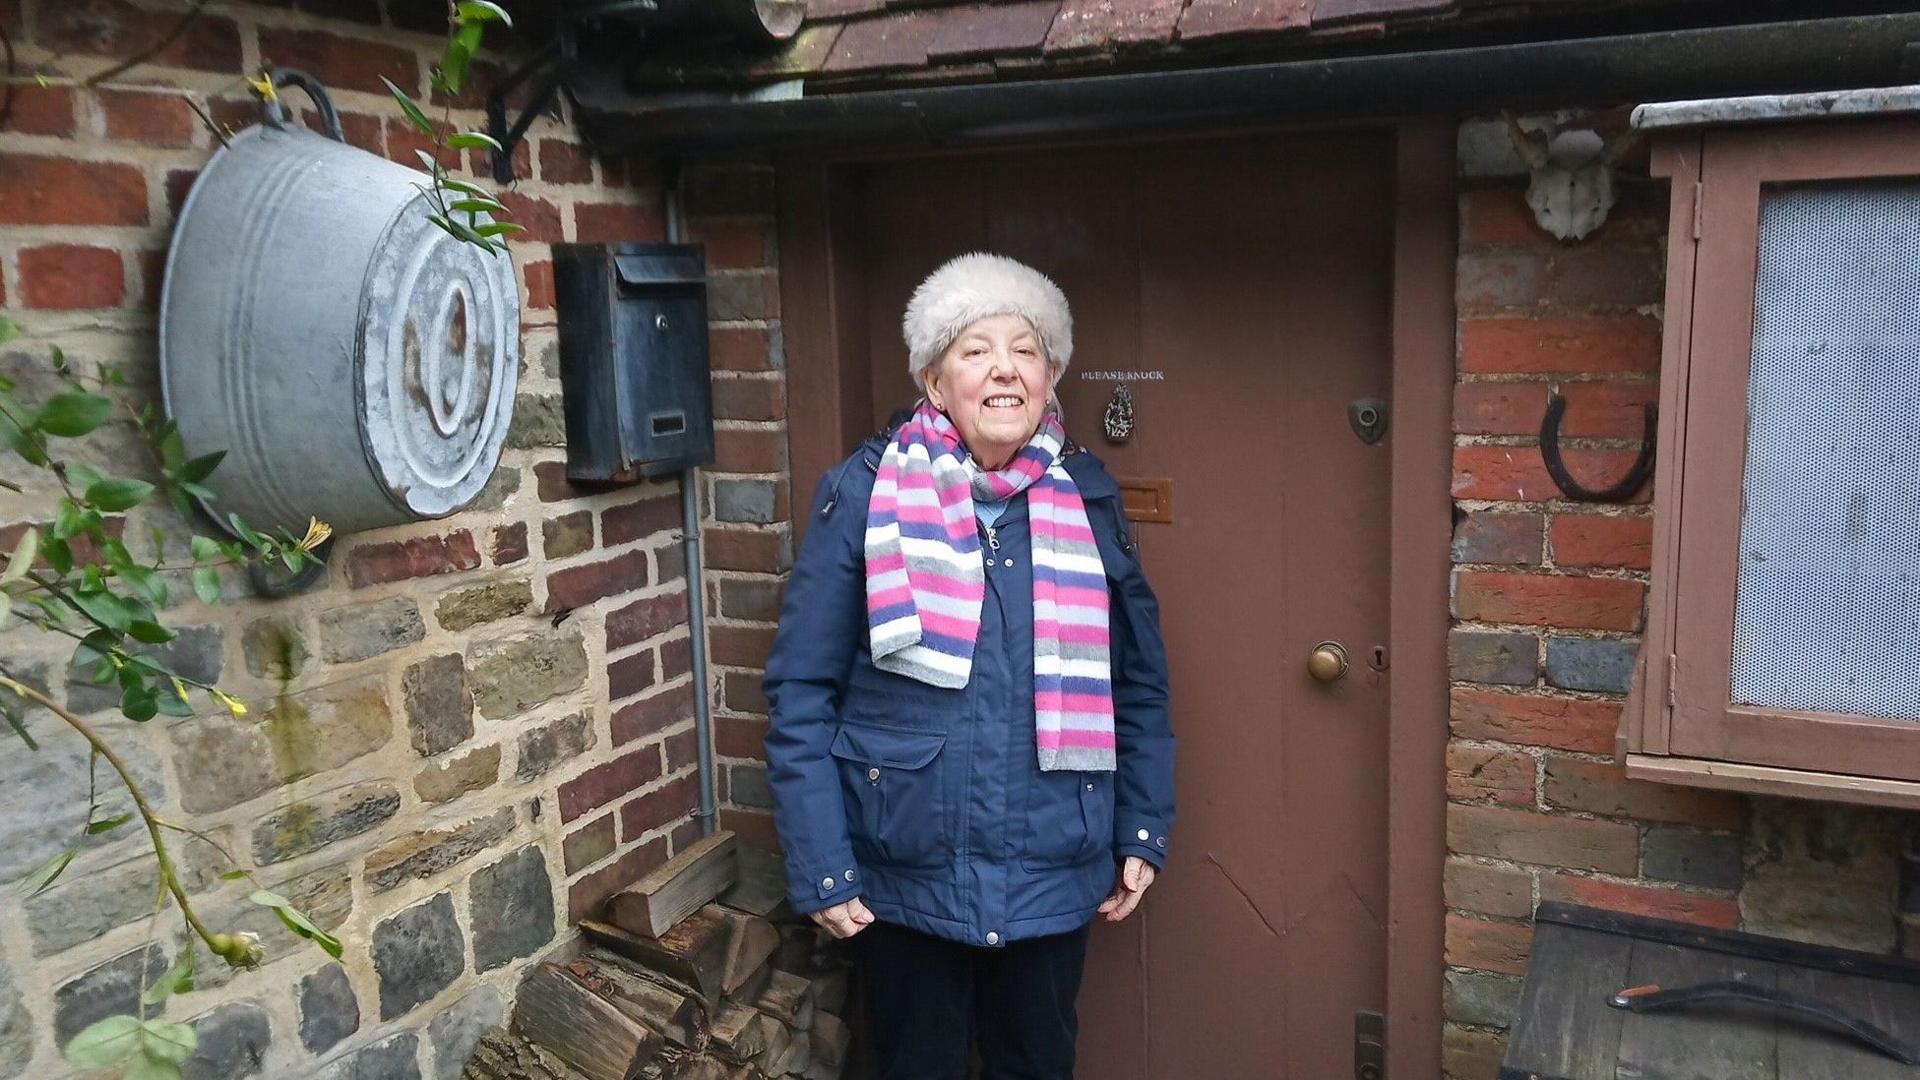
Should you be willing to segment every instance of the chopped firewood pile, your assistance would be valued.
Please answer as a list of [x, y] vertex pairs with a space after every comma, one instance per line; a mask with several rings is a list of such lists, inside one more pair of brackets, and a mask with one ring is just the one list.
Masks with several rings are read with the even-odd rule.
[[486, 1034], [467, 1062], [461, 1080], [775, 1080], [786, 1077], [835, 1080], [842, 1075], [851, 1036], [843, 1017], [850, 979], [846, 960], [826, 945], [830, 938], [786, 905], [778, 858], [737, 844], [731, 833], [722, 832], [702, 840], [608, 900], [601, 919], [581, 922], [583, 937], [575, 953], [530, 967], [520, 986], [509, 1024]]

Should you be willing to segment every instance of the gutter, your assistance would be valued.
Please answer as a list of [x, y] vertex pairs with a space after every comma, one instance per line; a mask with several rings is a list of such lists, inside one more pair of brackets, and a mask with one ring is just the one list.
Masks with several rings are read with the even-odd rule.
[[699, 95], [677, 90], [655, 97], [626, 90], [621, 72], [588, 67], [568, 80], [586, 130], [602, 151], [723, 155], [803, 148], [811, 150], [920, 149], [1073, 138], [1174, 134], [1267, 124], [1383, 118], [1406, 115], [1556, 107], [1572, 102], [1595, 103], [1885, 86], [1913, 82], [1920, 71], [1920, 13], [1900, 13], [1826, 18], [1300, 60], [1194, 70], [1143, 72], [778, 98], [764, 90]]

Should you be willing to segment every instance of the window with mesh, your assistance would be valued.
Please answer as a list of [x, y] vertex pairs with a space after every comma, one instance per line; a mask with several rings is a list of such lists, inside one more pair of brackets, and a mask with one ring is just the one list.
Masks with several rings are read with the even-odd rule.
[[1732, 662], [1732, 698], [1736, 704], [1920, 720], [1920, 182], [1846, 182], [1766, 188], [1761, 211], [1744, 503]]

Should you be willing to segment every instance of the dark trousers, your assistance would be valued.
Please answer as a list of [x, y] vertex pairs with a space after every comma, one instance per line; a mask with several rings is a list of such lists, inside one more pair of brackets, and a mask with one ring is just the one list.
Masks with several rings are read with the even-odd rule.
[[970, 1046], [978, 1052], [981, 1080], [1072, 1080], [1077, 1030], [1076, 998], [1081, 986], [1089, 929], [1018, 941], [996, 949], [959, 943], [878, 921], [851, 938], [874, 1048], [875, 1080], [966, 1080]]

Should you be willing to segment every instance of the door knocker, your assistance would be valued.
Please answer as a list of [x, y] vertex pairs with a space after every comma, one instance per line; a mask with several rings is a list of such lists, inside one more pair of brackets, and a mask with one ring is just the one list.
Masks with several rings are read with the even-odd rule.
[[1134, 432], [1134, 411], [1133, 398], [1129, 386], [1123, 383], [1117, 386], [1114, 393], [1103, 414], [1103, 430], [1108, 442], [1116, 445], [1126, 443]]

